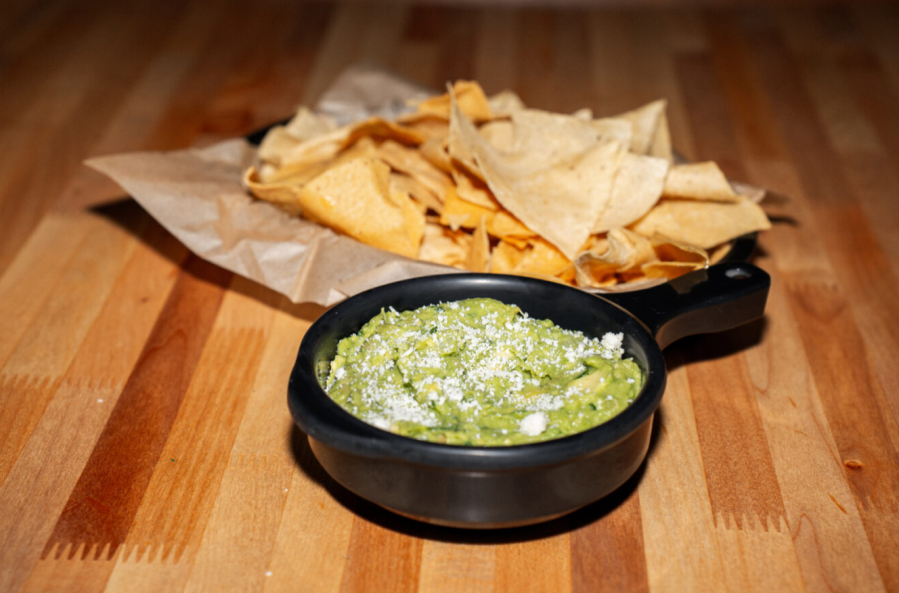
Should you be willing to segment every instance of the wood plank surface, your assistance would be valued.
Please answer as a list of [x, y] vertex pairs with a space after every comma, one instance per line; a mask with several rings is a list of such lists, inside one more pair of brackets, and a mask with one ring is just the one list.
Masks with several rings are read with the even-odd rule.
[[[899, 8], [895, 3], [687, 4], [664, 2], [640, 6], [542, 3], [322, 2], [19, 0], [0, 6], [0, 480], [0, 591], [310, 591], [497, 591], [899, 591], [899, 176]], [[533, 106], [561, 111], [590, 107], [596, 115], [617, 113], [664, 96], [675, 149], [692, 160], [716, 160], [729, 176], [770, 190], [763, 205], [776, 224], [761, 236], [754, 261], [773, 277], [765, 319], [734, 331], [680, 340], [665, 351], [670, 376], [646, 462], [627, 484], [601, 501], [544, 525], [497, 532], [469, 532], [428, 526], [394, 515], [348, 493], [322, 470], [285, 406], [286, 382], [302, 335], [324, 308], [290, 302], [270, 290], [197, 258], [109, 180], [81, 165], [90, 156], [136, 150], [171, 150], [240, 136], [315, 101], [346, 66], [376, 63], [434, 89], [455, 78], [477, 78], [489, 93], [511, 87]]]

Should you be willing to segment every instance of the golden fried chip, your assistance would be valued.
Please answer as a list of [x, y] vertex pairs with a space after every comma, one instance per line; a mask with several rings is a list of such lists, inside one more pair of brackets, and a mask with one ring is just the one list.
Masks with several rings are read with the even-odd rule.
[[652, 262], [642, 265], [641, 269], [646, 278], [664, 278], [668, 280], [673, 279], [688, 273], [704, 268], [703, 264], [692, 262], [667, 261], [663, 262]]
[[415, 179], [430, 190], [438, 199], [442, 201], [447, 190], [452, 184], [452, 180], [443, 172], [436, 167], [416, 150], [404, 146], [392, 140], [386, 140], [379, 145], [377, 152], [377, 156], [389, 164], [392, 169], [403, 173]]
[[501, 207], [493, 196], [489, 188], [483, 180], [471, 175], [467, 171], [460, 167], [453, 167], [452, 174], [452, 179], [456, 185], [456, 192], [459, 198], [472, 204], [495, 211]]
[[347, 126], [347, 135], [341, 148], [349, 146], [361, 138], [367, 137], [379, 140], [392, 140], [405, 145], [418, 146], [425, 140], [424, 136], [416, 130], [378, 117], [373, 117]]
[[569, 266], [572, 262], [564, 254], [548, 241], [538, 237], [530, 241], [530, 246], [513, 270], [514, 274], [555, 276]]
[[466, 228], [471, 229], [475, 228], [482, 217], [486, 217], [488, 225], [494, 214], [494, 210], [482, 207], [460, 199], [455, 188], [451, 187], [447, 190], [444, 202], [444, 208], [440, 218], [440, 223], [454, 230], [461, 228]]
[[[412, 258], [417, 257], [422, 235], [413, 236], [414, 229], [409, 229], [409, 209], [395, 206], [389, 195], [389, 166], [379, 159], [362, 158], [352, 160], [328, 170], [301, 189], [299, 199], [305, 217], [373, 246]], [[423, 231], [424, 216], [419, 213]]]
[[529, 229], [510, 213], [504, 209], [500, 209], [495, 214], [488, 222], [488, 231], [490, 235], [513, 243], [520, 247], [526, 245], [530, 239], [537, 237], [536, 233]]
[[624, 157], [615, 179], [611, 197], [605, 209], [593, 227], [592, 233], [602, 233], [614, 228], [624, 227], [639, 219], [658, 202], [668, 169], [668, 162], [660, 158], [639, 155], [628, 153]]
[[771, 225], [764, 212], [757, 204], [740, 196], [737, 202], [728, 202], [663, 199], [641, 219], [632, 225], [631, 229], [647, 237], [660, 233], [678, 241], [708, 249], [742, 235], [756, 231], [769, 229]]
[[243, 180], [245, 186], [255, 197], [272, 203], [280, 207], [291, 214], [300, 215], [302, 210], [299, 199], [300, 186], [285, 184], [266, 184], [261, 182], [255, 167], [251, 167], [245, 172]]
[[523, 246], [518, 246], [502, 239], [493, 250], [491, 255], [490, 266], [491, 273], [508, 274], [512, 274], [519, 263], [525, 255], [527, 244]]
[[443, 211], [443, 203], [429, 189], [413, 178], [401, 173], [391, 172], [390, 177], [390, 188], [391, 192], [404, 192], [410, 195], [413, 199], [427, 208], [439, 214]]
[[465, 268], [471, 271], [483, 273], [488, 271], [490, 256], [490, 248], [489, 239], [486, 228], [486, 217], [482, 216], [472, 235], [472, 239], [465, 263]]
[[418, 258], [424, 261], [455, 267], [461, 267], [466, 259], [469, 247], [453, 237], [449, 231], [439, 224], [427, 223], [425, 227], [423, 238]]
[[608, 246], [605, 252], [587, 251], [580, 253], [574, 261], [578, 284], [582, 286], [597, 287], [603, 287], [614, 283], [614, 275], [629, 272], [638, 268], [642, 265], [657, 259], [651, 243], [647, 238], [626, 229], [612, 229], [607, 236]]
[[650, 239], [652, 245], [657, 257], [663, 262], [699, 263], [703, 267], [707, 265], [709, 261], [709, 255], [705, 249], [690, 244], [675, 240], [660, 233], [654, 233]]
[[401, 118], [397, 121], [401, 121], [405, 127], [414, 131], [422, 136], [426, 141], [432, 139], [442, 140], [448, 136], [449, 127], [448, 124], [448, 119], [440, 117], [425, 115], [410, 121], [405, 121]]
[[[468, 117], [476, 122], [491, 120], [493, 116], [488, 99], [477, 82], [459, 80], [452, 87], [458, 106]], [[405, 121], [412, 121], [415, 117], [428, 116], [442, 117], [446, 120], [450, 120], [451, 103], [449, 93], [443, 95], [432, 97], [418, 103], [416, 113], [404, 117]]]
[[706, 162], [676, 165], [672, 166], [665, 181], [663, 192], [664, 197], [703, 200], [713, 200], [725, 202], [735, 202], [739, 199], [732, 189], [725, 176], [716, 163], [710, 161]]
[[266, 183], [290, 184], [295, 185], [304, 185], [328, 169], [356, 158], [373, 157], [377, 155], [376, 145], [371, 138], [363, 137], [351, 146], [338, 153], [333, 157], [320, 160], [296, 161], [282, 166], [270, 171], [265, 175], [260, 175], [261, 179]]
[[425, 158], [439, 169], [447, 173], [451, 173], [452, 169], [452, 162], [446, 147], [446, 138], [441, 139], [429, 138], [419, 146], [419, 150]]

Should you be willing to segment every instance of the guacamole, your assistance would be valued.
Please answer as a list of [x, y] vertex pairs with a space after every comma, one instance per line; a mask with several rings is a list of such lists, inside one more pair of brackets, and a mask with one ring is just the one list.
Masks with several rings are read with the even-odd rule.
[[484, 297], [428, 306], [411, 311], [383, 310], [355, 334], [341, 340], [323, 383], [327, 394], [348, 412], [374, 426], [416, 439], [455, 445], [499, 446], [544, 441], [583, 431], [613, 418], [632, 402], [642, 388], [643, 372], [633, 360], [622, 357], [622, 333], [606, 333], [601, 340], [555, 326], [551, 321], [532, 319], [517, 307]]

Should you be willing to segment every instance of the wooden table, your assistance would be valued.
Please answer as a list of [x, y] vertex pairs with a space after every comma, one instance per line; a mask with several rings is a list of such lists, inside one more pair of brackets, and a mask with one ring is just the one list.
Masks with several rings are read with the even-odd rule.
[[[193, 1], [5, 2], [0, 15], [0, 545], [0, 591], [723, 591], [899, 591], [899, 135], [899, 7], [883, 5], [759, 8], [517, 9], [400, 5]], [[603, 115], [667, 96], [674, 146], [692, 160], [715, 159], [729, 176], [771, 189], [766, 208], [777, 223], [761, 237], [756, 262], [773, 276], [765, 321], [723, 334], [685, 339], [665, 351], [671, 374], [647, 463], [629, 484], [597, 504], [545, 525], [495, 533], [449, 531], [401, 519], [345, 492], [321, 472], [284, 405], [287, 376], [304, 330], [323, 310], [315, 305], [293, 305], [274, 293], [194, 257], [117, 187], [80, 164], [89, 155], [209, 144], [289, 115], [297, 102], [311, 103], [345, 65], [375, 61], [434, 88], [451, 78], [476, 78], [491, 92], [513, 87], [529, 105], [565, 111], [588, 106]]]

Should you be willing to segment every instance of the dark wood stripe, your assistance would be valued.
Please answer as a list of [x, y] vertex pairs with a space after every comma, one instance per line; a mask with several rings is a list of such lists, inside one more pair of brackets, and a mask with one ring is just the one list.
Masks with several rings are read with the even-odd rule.
[[630, 592], [635, 593], [649, 592], [649, 587], [643, 537], [642, 521], [637, 491], [625, 486], [620, 490], [627, 490], [624, 496], [616, 492], [599, 504], [618, 504], [600, 519], [570, 533], [572, 583], [572, 593]]
[[83, 555], [106, 548], [110, 558], [124, 541], [180, 406], [213, 323], [231, 274], [192, 255], [187, 261], [139, 359], [44, 549], [44, 556], [56, 545], [72, 544], [72, 549], [83, 543]]
[[691, 340], [686, 350], [694, 413], [712, 509], [716, 522], [723, 520], [726, 527], [780, 529], [780, 519], [786, 520], [786, 514], [776, 474], [759, 414], [758, 405], [742, 352], [759, 338], [760, 324], [754, 324], [745, 328], [711, 336]]

